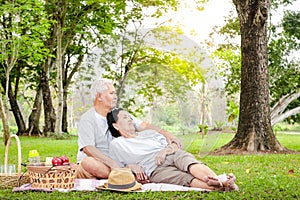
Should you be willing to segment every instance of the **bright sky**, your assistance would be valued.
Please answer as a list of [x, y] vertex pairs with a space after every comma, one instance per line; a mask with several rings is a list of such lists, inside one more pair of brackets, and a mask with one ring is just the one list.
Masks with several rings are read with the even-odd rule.
[[169, 20], [167, 19], [172, 19], [172, 22], [164, 24], [165, 25], [169, 24], [170, 25], [178, 25], [184, 31], [186, 35], [197, 41], [200, 41], [208, 38], [209, 33], [211, 32], [213, 27], [217, 25], [222, 25], [224, 22], [224, 16], [228, 15], [230, 9], [234, 8], [230, 0], [211, 0], [205, 5], [205, 9], [202, 11], [197, 10], [195, 5], [194, 0], [182, 0], [182, 7], [178, 11], [174, 12], [174, 11], [170, 12], [166, 15], [158, 20], [156, 19], [151, 19], [147, 20], [147, 26], [151, 27], [156, 22], [160, 23]]
[[[172, 21], [170, 25], [179, 25], [185, 33], [185, 35], [189, 37], [197, 42], [203, 41], [209, 37], [209, 33], [213, 31], [213, 26], [219, 26], [224, 24], [225, 16], [228, 16], [231, 10], [236, 15], [235, 7], [232, 2], [232, 0], [210, 0], [204, 7], [204, 11], [198, 11], [194, 2], [194, 0], [182, 0], [182, 7], [176, 12], [170, 12], [165, 16], [159, 19], [159, 22], [165, 21], [171, 17]], [[273, 12], [272, 21], [281, 19], [283, 15], [284, 9], [300, 10], [300, 0], [296, 0], [293, 5], [286, 8], [279, 8], [275, 14]], [[158, 20], [154, 19], [148, 21], [147, 20], [148, 24], [152, 24]]]
[[182, 14], [173, 14], [172, 18], [179, 24], [182, 24], [182, 29], [186, 31], [186, 34], [191, 31], [195, 31], [198, 34], [197, 39], [206, 39], [214, 26], [218, 25], [222, 25], [224, 22], [224, 17], [229, 14], [229, 12], [233, 7], [230, 0], [210, 0], [205, 6], [204, 11], [199, 11], [195, 9], [196, 7], [192, 0], [185, 0], [185, 4], [186, 8], [183, 8], [178, 12]]

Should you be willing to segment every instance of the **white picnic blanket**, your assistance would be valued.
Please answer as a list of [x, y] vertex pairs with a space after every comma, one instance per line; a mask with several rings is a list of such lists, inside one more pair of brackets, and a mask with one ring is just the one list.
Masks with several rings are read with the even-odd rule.
[[[37, 188], [33, 188], [32, 189], [31, 184], [25, 184], [20, 187], [13, 188], [13, 192], [23, 191], [27, 190], [40, 191], [44, 191], [49, 192], [57, 190], [62, 192], [77, 191], [97, 191], [96, 187], [102, 185], [106, 182], [107, 182], [107, 179], [95, 180], [97, 179], [75, 179], [74, 188], [70, 189], [51, 189]], [[199, 188], [187, 187], [171, 184], [159, 183], [148, 183], [142, 185], [142, 190], [138, 192], [155, 191], [200, 191], [202, 192], [209, 191], [204, 189]]]
[[[142, 185], [142, 191], [192, 191], [190, 190], [199, 191], [208, 191], [200, 188], [186, 187], [178, 185], [161, 183], [148, 183]], [[74, 188], [78, 187], [76, 188], [81, 191], [82, 187], [80, 186], [82, 182], [84, 183], [87, 180], [91, 180], [90, 188], [88, 189], [92, 190], [96, 187], [100, 185], [103, 185], [106, 181], [107, 183], [107, 179], [95, 180], [87, 179], [81, 180], [83, 179], [79, 179], [78, 181], [77, 179], [77, 184], [75, 184]], [[84, 187], [86, 186], [82, 186]], [[82, 184], [83, 185], [85, 184]]]

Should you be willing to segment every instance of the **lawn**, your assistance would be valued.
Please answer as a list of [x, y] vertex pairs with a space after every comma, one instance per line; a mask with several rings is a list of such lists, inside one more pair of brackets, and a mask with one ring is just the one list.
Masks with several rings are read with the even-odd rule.
[[[203, 199], [296, 199], [300, 199], [300, 154], [243, 155], [217, 156], [210, 155], [209, 151], [218, 147], [229, 141], [233, 136], [233, 134], [217, 134], [206, 135], [202, 141], [201, 135], [195, 134], [180, 136], [185, 145], [186, 150], [192, 153], [214, 170], [217, 174], [233, 172], [237, 178], [237, 183], [240, 188], [239, 192], [211, 192], [206, 194], [198, 192], [156, 192], [134, 193], [126, 194], [122, 193], [102, 192], [72, 192], [66, 193], [54, 192], [50, 193], [36, 192], [32, 192], [12, 193], [11, 190], [0, 190], [0, 199]], [[68, 139], [62, 140], [58, 140], [50, 138], [20, 137], [22, 149], [22, 154], [23, 162], [26, 162], [28, 151], [32, 149], [38, 149], [42, 160], [49, 156], [55, 156], [66, 155], [70, 158], [71, 162], [76, 162], [77, 144], [77, 138], [74, 136]], [[277, 135], [278, 140], [286, 147], [300, 152], [300, 134], [280, 134]], [[16, 163], [16, 146], [14, 141], [9, 150], [9, 157], [10, 163]], [[1, 142], [0, 149], [0, 163], [3, 163], [5, 147]]]

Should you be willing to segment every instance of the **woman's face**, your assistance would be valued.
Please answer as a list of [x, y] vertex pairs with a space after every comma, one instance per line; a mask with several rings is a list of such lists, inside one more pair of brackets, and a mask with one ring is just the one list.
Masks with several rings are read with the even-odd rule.
[[115, 128], [119, 131], [122, 136], [127, 137], [132, 137], [132, 135], [135, 135], [135, 128], [133, 122], [133, 121], [130, 114], [126, 111], [125, 110], [121, 110], [118, 114], [118, 121], [114, 124]]

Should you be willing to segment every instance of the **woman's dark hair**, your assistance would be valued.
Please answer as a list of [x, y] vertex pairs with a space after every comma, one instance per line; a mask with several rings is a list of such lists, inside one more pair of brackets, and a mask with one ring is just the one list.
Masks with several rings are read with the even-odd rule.
[[114, 128], [113, 123], [116, 123], [118, 120], [118, 115], [121, 110], [125, 110], [121, 108], [114, 108], [114, 109], [110, 111], [107, 115], [107, 118], [108, 128], [111, 133], [113, 137], [117, 137], [121, 136], [119, 132], [119, 131]]

